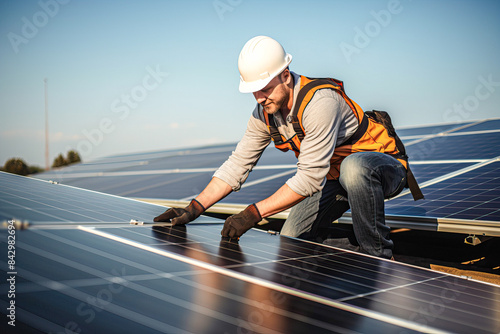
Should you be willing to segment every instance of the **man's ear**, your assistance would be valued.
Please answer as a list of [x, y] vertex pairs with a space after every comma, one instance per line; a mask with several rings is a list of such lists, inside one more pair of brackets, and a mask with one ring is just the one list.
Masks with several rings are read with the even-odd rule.
[[288, 68], [286, 68], [281, 74], [281, 78], [283, 83], [287, 85], [290, 83], [291, 79], [291, 74]]

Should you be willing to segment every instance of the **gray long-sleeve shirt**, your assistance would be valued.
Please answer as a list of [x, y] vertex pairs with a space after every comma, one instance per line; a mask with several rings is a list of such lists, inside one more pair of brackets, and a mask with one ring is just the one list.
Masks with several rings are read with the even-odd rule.
[[[351, 109], [339, 94], [330, 89], [322, 89], [317, 91], [303, 113], [302, 124], [305, 131], [305, 137], [301, 142], [300, 153], [298, 157], [297, 173], [285, 183], [297, 194], [307, 197], [321, 190], [326, 182], [326, 176], [330, 168], [330, 161], [335, 147], [341, 144], [355, 132], [358, 126], [358, 121]], [[258, 103], [248, 122], [245, 134], [228, 160], [215, 172], [214, 176], [229, 184], [234, 191], [239, 190], [263, 152], [272, 140], [267, 128], [263, 109]], [[283, 119], [279, 111], [273, 115], [279, 132], [287, 139], [291, 138], [295, 133], [292, 124], [287, 119]], [[296, 99], [300, 86], [300, 75], [291, 72], [294, 80], [294, 99], [292, 110], [295, 106]]]

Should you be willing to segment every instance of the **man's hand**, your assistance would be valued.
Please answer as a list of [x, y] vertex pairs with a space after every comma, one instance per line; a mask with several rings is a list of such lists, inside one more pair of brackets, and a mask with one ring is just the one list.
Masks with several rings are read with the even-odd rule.
[[193, 199], [187, 207], [183, 209], [181, 208], [171, 208], [167, 210], [162, 214], [154, 218], [153, 222], [170, 222], [174, 225], [183, 225], [188, 223], [194, 220], [202, 214], [205, 210], [202, 204], [195, 199]]
[[240, 213], [233, 215], [226, 219], [224, 226], [221, 232], [222, 237], [228, 237], [233, 239], [238, 238], [255, 225], [262, 220], [261, 214], [254, 203]]

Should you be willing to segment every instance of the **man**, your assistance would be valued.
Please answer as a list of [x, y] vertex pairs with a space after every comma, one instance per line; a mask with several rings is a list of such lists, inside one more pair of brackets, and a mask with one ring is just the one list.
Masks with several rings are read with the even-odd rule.
[[216, 172], [207, 187], [184, 209], [172, 208], [157, 217], [153, 221], [171, 221], [175, 225], [185, 224], [195, 219], [211, 206], [233, 191], [239, 190], [266, 147], [273, 140], [277, 148], [284, 150], [293, 149], [298, 159], [296, 174], [271, 196], [228, 218], [222, 230], [222, 237], [238, 238], [264, 218], [293, 207], [281, 231], [282, 235], [297, 237], [328, 243], [333, 240], [331, 233], [331, 223], [351, 207], [354, 234], [355, 238], [341, 239], [340, 244], [331, 244], [386, 258], [391, 258], [393, 245], [389, 236], [390, 228], [385, 225], [384, 199], [398, 194], [406, 185], [406, 163], [382, 125], [369, 121], [359, 106], [347, 97], [343, 90], [342, 82], [330, 79], [313, 80], [290, 71], [288, 67], [292, 58], [277, 41], [265, 36], [257, 36], [247, 42], [239, 55], [240, 92], [254, 94], [257, 104], [248, 123], [246, 132], [230, 157]]

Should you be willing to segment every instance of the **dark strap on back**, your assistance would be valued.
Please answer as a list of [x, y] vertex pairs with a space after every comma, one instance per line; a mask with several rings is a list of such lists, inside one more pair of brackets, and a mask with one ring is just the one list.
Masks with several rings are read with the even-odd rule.
[[416, 201], [420, 199], [424, 199], [424, 196], [412, 172], [410, 168], [409, 164], [407, 164], [407, 184], [413, 197], [414, 201]]
[[282, 137], [277, 128], [276, 125], [274, 118], [275, 117], [271, 114], [269, 114], [268, 117], [270, 134], [272, 139], [276, 146], [282, 143], [283, 142]]
[[362, 120], [357, 129], [351, 137], [342, 143], [340, 144], [343, 145], [352, 145], [358, 141], [365, 133], [367, 130], [369, 122], [368, 117], [367, 118], [365, 114]]

